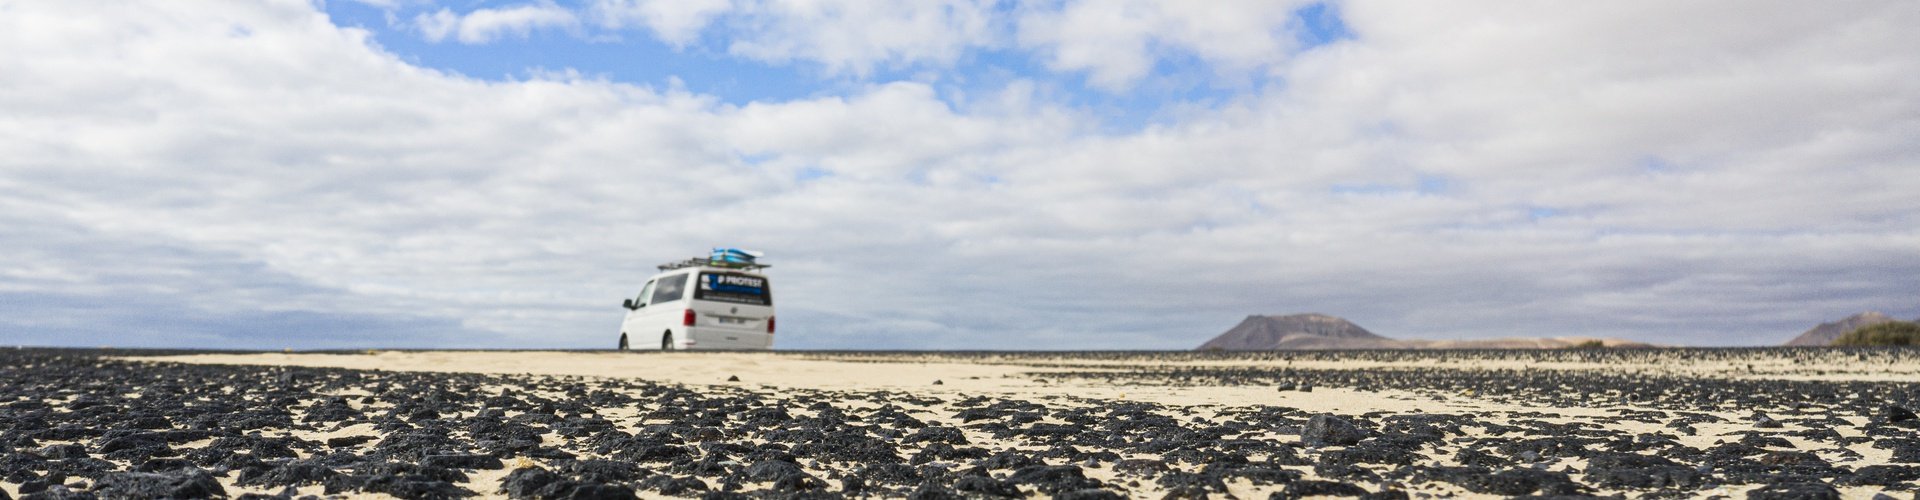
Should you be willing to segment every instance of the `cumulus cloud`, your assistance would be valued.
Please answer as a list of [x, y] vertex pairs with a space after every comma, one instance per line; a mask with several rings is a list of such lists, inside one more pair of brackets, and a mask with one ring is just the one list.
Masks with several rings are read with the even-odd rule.
[[[1251, 313], [1322, 311], [1406, 338], [1611, 335], [1665, 343], [1773, 344], [1817, 322], [1874, 307], [1910, 318], [1920, 242], [1910, 193], [1920, 191], [1920, 64], [1903, 49], [1919, 43], [1920, 12], [1908, 2], [1849, 2], [1818, 8], [1722, 4], [1450, 5], [1358, 0], [1340, 5], [1354, 40], [1306, 50], [1258, 26], [1285, 26], [1293, 6], [1194, 6], [1195, 13], [1140, 1], [1114, 15], [1075, 4], [1018, 11], [1040, 23], [1119, 16], [1073, 36], [1022, 29], [1016, 42], [1118, 90], [1139, 79], [1128, 54], [1184, 51], [1224, 69], [1267, 72], [1284, 82], [1139, 130], [1115, 130], [1016, 81], [997, 95], [957, 103], [926, 82], [872, 82], [827, 95], [733, 105], [688, 89], [659, 89], [555, 74], [521, 81], [483, 81], [414, 66], [301, 2], [244, 2], [211, 11], [161, 2], [102, 9], [85, 1], [19, 4], [0, 20], [0, 337], [47, 343], [288, 347], [290, 335], [325, 337], [296, 345], [609, 346], [619, 320], [619, 299], [633, 293], [654, 264], [693, 255], [710, 244], [769, 250], [780, 290], [783, 347], [1188, 348]], [[775, 18], [821, 19], [820, 31], [855, 31], [862, 22], [894, 26], [884, 32], [945, 32], [888, 43], [887, 34], [809, 33], [799, 24], [753, 28], [755, 58], [813, 60], [854, 73], [898, 60], [964, 57], [999, 40], [959, 2], [922, 22], [916, 6], [849, 12], [843, 6], [755, 3], [729, 6]], [[576, 21], [530, 21], [547, 4], [435, 14], [418, 23], [423, 34], [475, 43]], [[686, 40], [726, 14], [659, 14]], [[1107, 39], [1124, 50], [1103, 56], [1084, 40]]]
[[580, 23], [573, 11], [550, 3], [541, 3], [502, 8], [481, 8], [460, 15], [444, 7], [432, 13], [423, 13], [416, 16], [414, 21], [415, 25], [426, 39], [433, 42], [442, 42], [450, 37], [464, 44], [486, 44], [505, 36], [525, 37], [538, 30], [572, 28]]
[[1154, 0], [1115, 2], [998, 2], [990, 0], [946, 0], [935, 2], [898, 2], [763, 0], [596, 0], [586, 9], [606, 28], [643, 27], [664, 42], [680, 48], [697, 42], [699, 33], [712, 28], [718, 41], [733, 56], [777, 64], [800, 62], [817, 64], [833, 75], [865, 76], [878, 68], [950, 67], [971, 51], [1022, 47], [1055, 72], [1084, 73], [1095, 87], [1122, 93], [1155, 71], [1155, 66], [1168, 59], [1195, 58], [1209, 65], [1218, 76], [1242, 80], [1285, 60], [1303, 31], [1294, 13], [1311, 2], [1230, 1], [1197, 3]]
[[992, 0], [944, 0], [928, 2], [888, 2], [771, 0], [743, 5], [741, 17], [736, 21], [745, 36], [735, 35], [729, 50], [733, 54], [754, 59], [778, 62], [802, 60], [820, 63], [831, 72], [865, 75], [877, 66], [910, 63], [952, 64], [967, 49], [995, 43], [992, 22], [994, 8]]
[[1072, 0], [1059, 5], [1025, 9], [1017, 23], [1020, 45], [1040, 51], [1048, 67], [1058, 71], [1085, 72], [1091, 85], [1116, 92], [1125, 91], [1152, 72], [1159, 61], [1171, 57], [1193, 57], [1206, 61], [1224, 75], [1241, 75], [1281, 63], [1299, 35], [1288, 30], [1295, 11], [1312, 2], [1238, 1], [1188, 2], [1169, 0], [1134, 0], [1111, 2]]
[[730, 11], [735, 3], [731, 0], [594, 0], [589, 9], [603, 26], [616, 29], [631, 26], [642, 26], [651, 30], [657, 38], [677, 47], [685, 46], [695, 41], [700, 33], [718, 16]]

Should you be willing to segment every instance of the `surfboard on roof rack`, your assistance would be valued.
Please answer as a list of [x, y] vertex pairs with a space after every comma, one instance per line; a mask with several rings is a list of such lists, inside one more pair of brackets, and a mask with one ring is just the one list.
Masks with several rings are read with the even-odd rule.
[[739, 264], [752, 264], [764, 253], [756, 251], [750, 251], [733, 248], [716, 247], [712, 249], [709, 260], [716, 262]]
[[747, 270], [751, 271], [769, 268], [770, 265], [756, 262], [742, 263], [716, 261], [710, 258], [693, 257], [688, 259], [661, 264], [656, 266], [658, 270], [663, 271], [693, 267], [709, 267], [729, 269]]

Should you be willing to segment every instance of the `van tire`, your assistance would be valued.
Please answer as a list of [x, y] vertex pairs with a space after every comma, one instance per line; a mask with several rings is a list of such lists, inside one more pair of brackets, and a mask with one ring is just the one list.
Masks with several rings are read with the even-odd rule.
[[661, 347], [661, 351], [669, 351], [673, 350], [672, 341], [672, 336], [671, 332], [665, 333], [662, 338]]
[[629, 351], [629, 340], [628, 336], [626, 332], [622, 332], [619, 338], [618, 343], [618, 351]]

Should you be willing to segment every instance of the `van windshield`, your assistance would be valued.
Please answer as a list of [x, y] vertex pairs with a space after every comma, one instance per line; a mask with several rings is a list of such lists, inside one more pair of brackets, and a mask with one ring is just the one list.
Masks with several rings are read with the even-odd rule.
[[739, 273], [715, 272], [702, 272], [695, 293], [695, 299], [741, 304], [772, 306], [771, 291], [765, 278]]

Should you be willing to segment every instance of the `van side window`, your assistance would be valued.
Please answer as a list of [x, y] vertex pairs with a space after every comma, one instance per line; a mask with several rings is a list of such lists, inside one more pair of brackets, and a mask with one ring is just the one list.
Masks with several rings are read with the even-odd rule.
[[662, 278], [658, 280], [658, 285], [653, 291], [650, 304], [680, 300], [684, 295], [686, 282], [689, 277], [686, 273]]
[[650, 295], [655, 282], [649, 281], [645, 285], [634, 300], [636, 306], [643, 306], [647, 304], [647, 300]]

